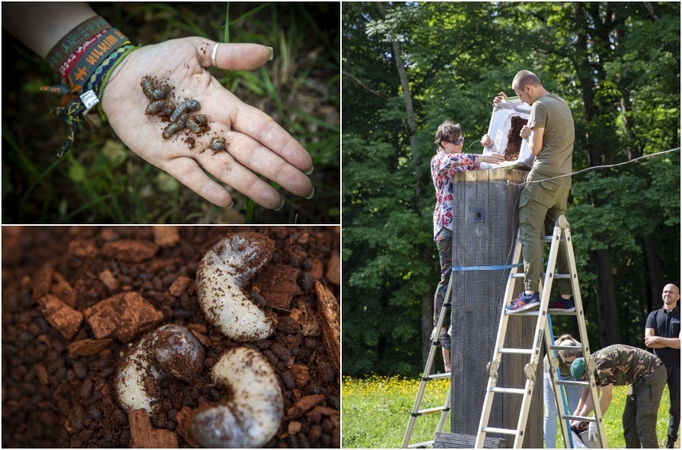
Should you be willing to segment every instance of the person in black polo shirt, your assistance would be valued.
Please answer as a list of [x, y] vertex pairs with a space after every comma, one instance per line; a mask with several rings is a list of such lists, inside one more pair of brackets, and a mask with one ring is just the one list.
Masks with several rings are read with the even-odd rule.
[[664, 287], [662, 296], [663, 308], [651, 312], [647, 318], [645, 330], [645, 345], [653, 350], [654, 354], [663, 362], [667, 371], [667, 382], [670, 396], [669, 425], [667, 432], [668, 441], [666, 447], [673, 448], [678, 436], [678, 431], [680, 423], [680, 340], [682, 336], [680, 332], [680, 311], [679, 307], [680, 291], [676, 285], [670, 283]]

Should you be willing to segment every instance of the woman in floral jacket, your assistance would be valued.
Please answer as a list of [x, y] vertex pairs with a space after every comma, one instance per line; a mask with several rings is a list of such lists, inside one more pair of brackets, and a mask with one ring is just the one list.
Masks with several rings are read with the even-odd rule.
[[[480, 170], [482, 162], [495, 164], [500, 163], [504, 160], [504, 156], [496, 152], [483, 155], [462, 153], [463, 146], [465, 141], [460, 124], [453, 124], [449, 120], [439, 126], [435, 136], [435, 143], [438, 147], [437, 152], [431, 160], [431, 173], [435, 188], [437, 201], [433, 217], [434, 227], [434, 239], [438, 249], [441, 271], [441, 279], [437, 287], [434, 299], [434, 327], [436, 327], [445, 296], [452, 268], [452, 254], [453, 176], [455, 172], [474, 170]], [[443, 351], [446, 372], [450, 372], [449, 352], [444, 346]], [[446, 328], [442, 327], [438, 332], [440, 336], [446, 334]]]

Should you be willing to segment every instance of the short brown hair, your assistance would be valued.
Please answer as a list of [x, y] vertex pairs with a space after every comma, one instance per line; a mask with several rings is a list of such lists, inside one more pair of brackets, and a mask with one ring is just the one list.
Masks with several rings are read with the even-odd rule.
[[454, 124], [450, 121], [446, 121], [440, 125], [436, 133], [434, 143], [440, 147], [443, 147], [442, 142], [451, 142], [461, 137], [463, 132], [459, 123]]
[[523, 89], [526, 85], [530, 85], [542, 87], [542, 84], [539, 78], [533, 73], [527, 70], [520, 70], [516, 75], [512, 83], [512, 89]]
[[[581, 346], [581, 344], [569, 334], [564, 334], [555, 340], [555, 345], [565, 346]], [[568, 349], [564, 350], [560, 350], [557, 352], [562, 361], [568, 357], [574, 357], [576, 358], [582, 355], [582, 351], [574, 349]]]

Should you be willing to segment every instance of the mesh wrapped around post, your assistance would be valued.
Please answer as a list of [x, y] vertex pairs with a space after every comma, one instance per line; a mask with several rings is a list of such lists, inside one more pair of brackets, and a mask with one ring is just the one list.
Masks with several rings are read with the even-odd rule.
[[[476, 437], [488, 378], [486, 367], [492, 358], [509, 270], [456, 270], [460, 268], [503, 266], [511, 263], [512, 249], [518, 225], [518, 197], [527, 172], [503, 169], [458, 172], [454, 178], [453, 225], [453, 252], [452, 327], [451, 380], [452, 384], [451, 433]], [[522, 395], [495, 394], [488, 426], [516, 430]], [[536, 373], [536, 380], [523, 447], [543, 448], [542, 423], [542, 368], [540, 364]], [[523, 388], [525, 383], [524, 368], [529, 358], [506, 354], [502, 359], [497, 386]], [[507, 345], [519, 348], [531, 348], [536, 320], [536, 316], [511, 318], [507, 332]], [[512, 437], [486, 435], [506, 439], [511, 447]], [[519, 293], [524, 283], [520, 280], [516, 284]]]

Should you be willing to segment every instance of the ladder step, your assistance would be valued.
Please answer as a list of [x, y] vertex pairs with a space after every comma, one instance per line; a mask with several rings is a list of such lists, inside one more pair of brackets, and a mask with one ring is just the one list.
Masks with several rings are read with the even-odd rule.
[[450, 378], [451, 374], [449, 373], [438, 373], [436, 374], [432, 374], [425, 377], [422, 377], [422, 380], [427, 381]]
[[505, 348], [500, 348], [497, 352], [504, 354], [517, 354], [528, 355], [532, 355], [534, 351], [533, 349], [527, 349]]
[[506, 388], [494, 387], [489, 391], [498, 393], [515, 394], [523, 395], [527, 392], [526, 391], [525, 389], [513, 388]]
[[553, 240], [553, 236], [552, 235], [548, 235], [546, 236], [542, 236], [541, 239], [542, 242], [551, 242]]
[[407, 449], [408, 448], [426, 448], [433, 445], [434, 441], [435, 440], [430, 440], [432, 441], [426, 441], [418, 443], [408, 445]]
[[435, 407], [423, 409], [418, 411], [418, 414], [422, 415], [431, 414], [437, 412], [449, 411], [450, 407], [441, 406], [439, 407]]
[[[554, 273], [553, 276], [554, 279], [570, 279], [571, 275], [570, 274], [566, 274]], [[523, 278], [524, 276], [524, 272], [515, 272], [510, 275], [514, 278]], [[544, 279], [546, 275], [546, 272], [542, 272], [544, 273], [541, 273], [541, 277]]]
[[588, 387], [590, 383], [587, 381], [583, 381], [563, 380], [557, 380], [556, 384], [560, 385], [573, 386]]
[[490, 427], [483, 427], [482, 430], [483, 431], [487, 433], [493, 433], [511, 435], [518, 435], [518, 431], [514, 429], [509, 429]]
[[552, 345], [549, 347], [553, 350], [577, 350], [582, 351], [582, 346], [573, 346], [565, 345], [567, 346], [556, 345]]
[[570, 421], [577, 420], [583, 422], [596, 422], [596, 419], [592, 416], [580, 416], [568, 415], [564, 415], [562, 416], [564, 420], [572, 420]]

